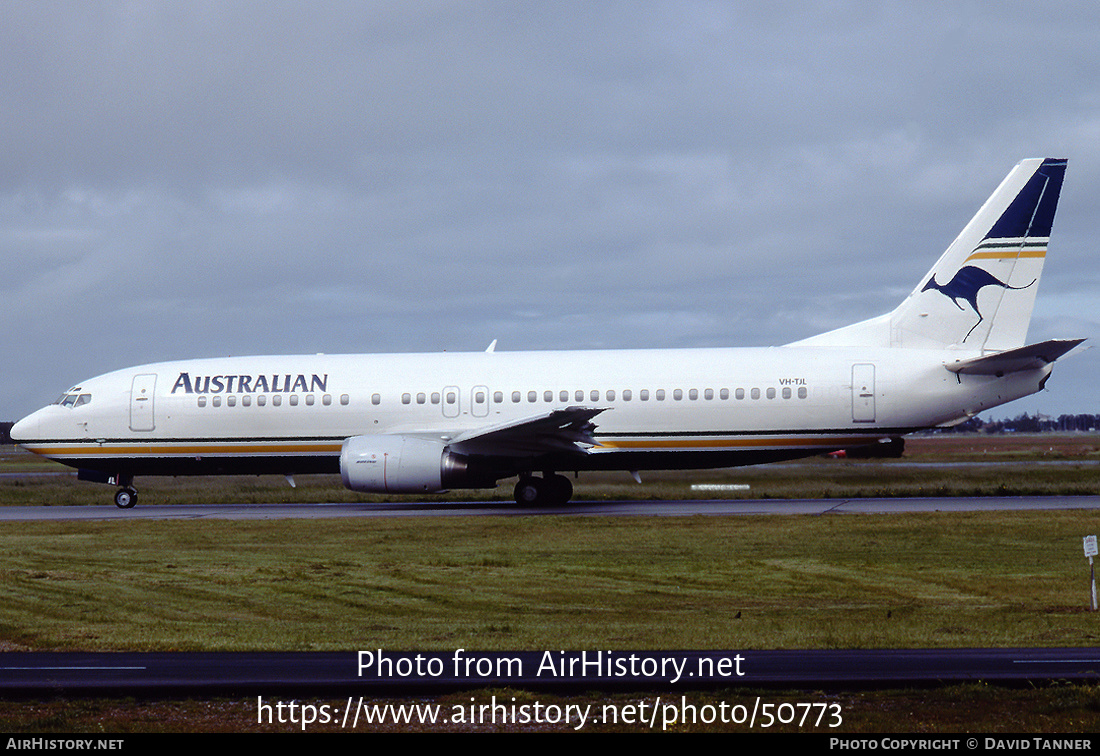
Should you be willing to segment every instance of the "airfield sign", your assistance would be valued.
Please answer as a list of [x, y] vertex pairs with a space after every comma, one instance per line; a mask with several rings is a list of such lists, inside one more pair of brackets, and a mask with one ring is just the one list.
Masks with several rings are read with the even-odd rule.
[[1095, 570], [1093, 558], [1098, 555], [1097, 540], [1097, 535], [1090, 535], [1083, 538], [1083, 545], [1085, 556], [1089, 559], [1090, 569], [1091, 599], [1091, 611], [1097, 611], [1097, 598], [1095, 576]]

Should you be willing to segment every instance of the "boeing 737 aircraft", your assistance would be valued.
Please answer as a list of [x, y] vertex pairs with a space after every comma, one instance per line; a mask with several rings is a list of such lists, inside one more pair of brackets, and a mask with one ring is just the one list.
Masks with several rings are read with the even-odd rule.
[[136, 504], [135, 475], [282, 474], [339, 473], [348, 489], [373, 493], [430, 494], [458, 488], [490, 488], [516, 475], [515, 499], [524, 504], [563, 504], [573, 495], [568, 471], [694, 469], [765, 463], [888, 441], [913, 431], [952, 424], [1043, 389], [1055, 361], [1083, 340], [1054, 340], [1026, 346], [1026, 336], [1065, 170], [1065, 159], [1029, 159], [1016, 166], [912, 292], [895, 311], [778, 348], [522, 352], [465, 353], [316, 356], [263, 356], [166, 362], [121, 370], [84, 381], [12, 427], [11, 436], [27, 449], [79, 469], [79, 478], [117, 485], [115, 504], [125, 508]]

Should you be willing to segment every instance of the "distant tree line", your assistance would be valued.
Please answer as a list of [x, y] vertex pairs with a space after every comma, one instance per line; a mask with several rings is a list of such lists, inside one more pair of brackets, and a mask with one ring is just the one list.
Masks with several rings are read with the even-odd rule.
[[1100, 414], [1065, 414], [1055, 417], [1038, 413], [1034, 415], [1023, 413], [1015, 417], [998, 420], [986, 420], [976, 417], [940, 432], [974, 432], [990, 434], [1011, 433], [1072, 432], [1072, 431], [1093, 432], [1100, 428]]

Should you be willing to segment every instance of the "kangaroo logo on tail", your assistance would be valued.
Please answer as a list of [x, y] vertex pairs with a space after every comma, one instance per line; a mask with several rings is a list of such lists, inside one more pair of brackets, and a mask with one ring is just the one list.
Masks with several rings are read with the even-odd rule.
[[978, 316], [978, 320], [963, 339], [964, 342], [984, 319], [977, 302], [979, 292], [986, 286], [995, 285], [1007, 290], [1018, 290], [1025, 289], [1036, 283], [1037, 279], [1024, 286], [1016, 287], [1011, 286], [1001, 281], [984, 269], [969, 265], [960, 268], [949, 282], [941, 285], [937, 281], [934, 273], [922, 289], [922, 292], [934, 289], [952, 300], [960, 310], [964, 309], [959, 300], [965, 300]]

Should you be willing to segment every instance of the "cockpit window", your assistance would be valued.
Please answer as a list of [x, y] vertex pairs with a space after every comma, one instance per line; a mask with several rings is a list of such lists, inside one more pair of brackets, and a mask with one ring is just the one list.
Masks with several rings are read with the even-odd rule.
[[71, 408], [88, 404], [91, 402], [91, 394], [87, 393], [74, 393], [70, 392], [62, 395], [54, 403], [62, 406]]

